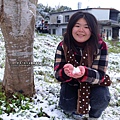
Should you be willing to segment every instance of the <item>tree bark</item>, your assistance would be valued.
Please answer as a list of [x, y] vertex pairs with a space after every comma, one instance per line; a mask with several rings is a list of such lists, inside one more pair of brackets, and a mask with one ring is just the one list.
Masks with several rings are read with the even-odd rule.
[[33, 50], [34, 32], [35, 24], [36, 12], [36, 8], [37, 0], [0, 0], [0, 14], [1, 28], [4, 38], [5, 42], [6, 54], [5, 69], [3, 83], [3, 87], [5, 91], [6, 96], [9, 97], [16, 92], [19, 92], [26, 96], [31, 97], [35, 92], [34, 82], [33, 65], [32, 66], [33, 60]]

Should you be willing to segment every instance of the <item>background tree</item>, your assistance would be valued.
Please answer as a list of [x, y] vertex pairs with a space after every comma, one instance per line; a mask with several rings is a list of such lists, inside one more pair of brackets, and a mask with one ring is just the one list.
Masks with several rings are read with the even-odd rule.
[[[47, 5], [48, 6], [44, 6], [42, 3], [38, 3], [40, 4], [37, 4], [37, 12], [38, 10], [41, 14], [42, 15], [44, 16], [44, 14], [45, 13], [55, 12], [59, 12], [72, 10], [72, 8], [65, 6], [62, 5], [62, 6], [59, 5], [54, 7], [54, 8], [51, 7]], [[44, 12], [44, 13], [43, 13], [43, 12]]]
[[56, 12], [68, 11], [73, 10], [69, 7], [65, 6], [56, 6], [55, 11], [56, 9], [55, 13]]
[[19, 92], [25, 95], [30, 97], [31, 96], [35, 93], [34, 82], [33, 65], [30, 64], [33, 62], [33, 50], [34, 32], [35, 24], [36, 8], [37, 0], [0, 0], [0, 15], [1, 29], [4, 37], [5, 43], [6, 52], [5, 69], [3, 83], [3, 88], [7, 97], [11, 97], [12, 94], [16, 92]]
[[36, 28], [38, 28], [41, 23], [42, 20], [49, 21], [49, 17], [51, 12], [59, 12], [72, 10], [72, 9], [66, 6], [61, 6], [59, 5], [54, 7], [56, 8], [53, 8], [47, 5], [48, 6], [44, 6], [42, 3], [38, 3], [40, 4], [37, 4], [37, 7], [36, 12], [37, 10], [36, 15]]

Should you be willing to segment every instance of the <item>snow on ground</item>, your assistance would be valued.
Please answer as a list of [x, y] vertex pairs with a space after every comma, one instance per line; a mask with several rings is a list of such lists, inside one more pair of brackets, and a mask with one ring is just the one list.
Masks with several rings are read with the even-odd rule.
[[[56, 120], [75, 120], [70, 116], [63, 113], [63, 112], [58, 106], [59, 95], [60, 85], [55, 79], [53, 70], [54, 58], [55, 51], [58, 43], [62, 38], [57, 36], [45, 34], [35, 34], [34, 45], [34, 62], [38, 63], [34, 66], [34, 71], [35, 85], [36, 93], [33, 98], [34, 102], [31, 103], [31, 109], [29, 110], [22, 110], [13, 114], [11, 113], [8, 117], [7, 113], [0, 115], [0, 119], [7, 120]], [[105, 111], [103, 113], [100, 119], [98, 120], [120, 120], [120, 81], [116, 80], [120, 78], [120, 54], [110, 53], [109, 56], [109, 67], [107, 72], [110, 76], [113, 82], [112, 86], [110, 86], [111, 100], [109, 105]], [[4, 79], [3, 78], [4, 72], [4, 62], [5, 58], [4, 45], [4, 40], [0, 36], [0, 80]], [[45, 114], [41, 117], [39, 117], [38, 113], [43, 113]], [[44, 115], [47, 117], [43, 117]]]

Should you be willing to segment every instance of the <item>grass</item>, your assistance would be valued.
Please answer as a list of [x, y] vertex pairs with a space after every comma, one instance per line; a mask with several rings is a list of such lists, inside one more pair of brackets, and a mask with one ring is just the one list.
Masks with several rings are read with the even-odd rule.
[[105, 41], [108, 45], [108, 52], [111, 53], [120, 53], [120, 42], [118, 41], [105, 40]]
[[[0, 82], [0, 115], [6, 113], [9, 115], [11, 113], [15, 113], [19, 111], [22, 110], [28, 110], [33, 107], [30, 103], [32, 102], [32, 99], [30, 98], [28, 98], [22, 95], [23, 94], [15, 93], [12, 97], [12, 98], [7, 99], [5, 95], [5, 93], [2, 89], [2, 82]], [[16, 110], [17, 108], [17, 111]]]

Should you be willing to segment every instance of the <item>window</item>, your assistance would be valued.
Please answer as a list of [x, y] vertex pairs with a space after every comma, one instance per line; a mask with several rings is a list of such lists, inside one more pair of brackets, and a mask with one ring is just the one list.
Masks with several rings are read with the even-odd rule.
[[53, 29], [52, 32], [54, 34], [56, 34], [56, 29]]
[[58, 17], [57, 15], [57, 23], [60, 23], [61, 22], [59, 18]]
[[65, 22], [68, 22], [69, 20], [69, 15], [66, 15], [65, 18]]
[[63, 28], [62, 31], [62, 35], [66, 32], [66, 28]]
[[63, 14], [62, 16], [61, 14], [57, 16], [57, 23], [63, 23]]

